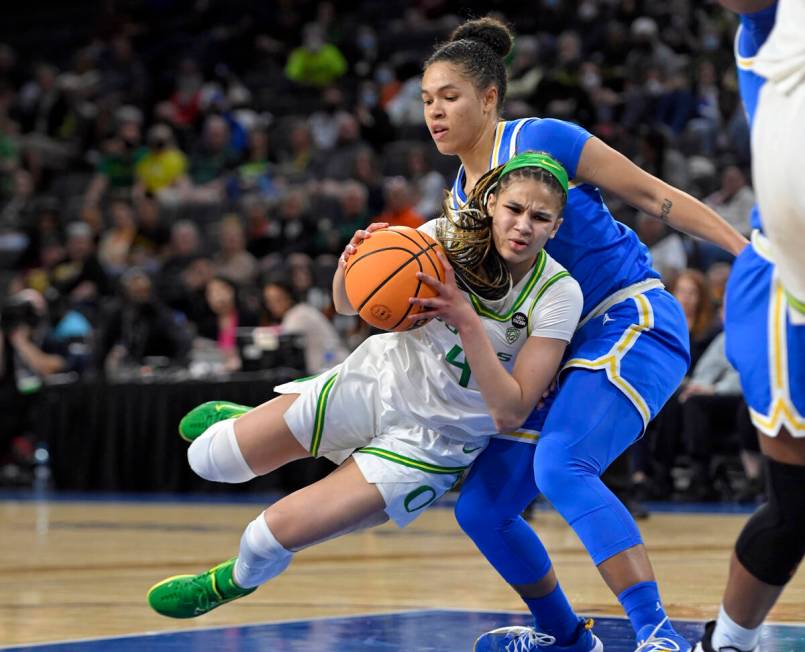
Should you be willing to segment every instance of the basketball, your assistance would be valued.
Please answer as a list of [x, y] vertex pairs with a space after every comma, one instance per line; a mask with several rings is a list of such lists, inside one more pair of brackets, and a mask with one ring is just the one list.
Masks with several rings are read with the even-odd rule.
[[442, 250], [438, 242], [425, 233], [409, 227], [394, 226], [373, 232], [370, 238], [358, 245], [357, 250], [349, 259], [345, 271], [345, 287], [350, 303], [367, 323], [386, 331], [404, 331], [419, 327], [430, 320], [412, 321], [407, 318], [422, 310], [408, 301], [410, 297], [427, 298], [436, 296], [434, 291], [416, 276], [417, 272], [422, 272], [444, 282], [444, 270], [435, 252]]

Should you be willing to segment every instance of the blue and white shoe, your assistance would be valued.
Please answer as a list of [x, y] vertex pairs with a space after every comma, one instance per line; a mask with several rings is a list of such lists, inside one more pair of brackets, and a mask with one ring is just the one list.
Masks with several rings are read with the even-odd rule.
[[667, 616], [655, 626], [647, 625], [641, 628], [637, 635], [637, 646], [634, 652], [691, 652], [692, 646], [689, 641], [672, 629]]
[[554, 636], [539, 632], [532, 627], [520, 626], [501, 627], [481, 635], [476, 641], [472, 652], [533, 652], [541, 648], [548, 652], [604, 652], [603, 643], [592, 633], [593, 619], [580, 622], [579, 633], [575, 641], [565, 646], [558, 645]]

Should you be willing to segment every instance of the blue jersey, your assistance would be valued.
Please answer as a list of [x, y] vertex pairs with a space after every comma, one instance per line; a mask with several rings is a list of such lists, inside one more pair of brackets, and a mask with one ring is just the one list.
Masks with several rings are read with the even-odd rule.
[[[741, 15], [739, 27], [736, 33], [734, 48], [740, 94], [750, 127], [752, 126], [759, 95], [765, 79], [753, 71], [755, 56], [769, 35], [774, 25], [777, 7], [776, 3], [770, 7], [759, 12]], [[751, 215], [751, 224], [753, 228], [761, 229], [762, 225], [757, 205], [754, 205]]]
[[[584, 295], [582, 317], [617, 290], [651, 278], [659, 279], [660, 275], [652, 269], [649, 251], [632, 230], [615, 220], [604, 202], [598, 189], [590, 185], [571, 181], [564, 213], [564, 221], [556, 235], [545, 247], [546, 251], [571, 273], [580, 285]], [[530, 150], [547, 152], [564, 166], [571, 180], [575, 175], [583, 146], [592, 135], [580, 126], [569, 122], [553, 119], [527, 118], [498, 124], [489, 169], [502, 164], [518, 153]], [[451, 192], [454, 208], [466, 202], [464, 166], [459, 170]]]

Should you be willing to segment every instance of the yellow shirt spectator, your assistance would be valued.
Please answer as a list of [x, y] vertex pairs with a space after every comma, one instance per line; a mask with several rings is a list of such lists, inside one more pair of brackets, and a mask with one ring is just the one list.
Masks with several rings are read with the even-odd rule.
[[151, 149], [135, 166], [135, 175], [138, 181], [144, 185], [146, 191], [155, 194], [162, 190], [171, 186], [187, 172], [187, 159], [181, 151], [175, 148], [166, 148], [155, 150]]

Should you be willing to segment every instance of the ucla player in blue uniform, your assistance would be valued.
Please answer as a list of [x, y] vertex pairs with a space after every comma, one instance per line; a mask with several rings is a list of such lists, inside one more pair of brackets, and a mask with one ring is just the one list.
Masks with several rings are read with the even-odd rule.
[[599, 188], [689, 234], [708, 240], [737, 255], [747, 241], [704, 204], [646, 173], [578, 125], [560, 120], [532, 118], [501, 122], [500, 113], [507, 85], [503, 59], [511, 49], [512, 35], [500, 21], [488, 18], [465, 22], [426, 62], [421, 85], [426, 123], [440, 153], [459, 156], [462, 164], [451, 192], [454, 205], [461, 205], [482, 174], [520, 151], [534, 149], [548, 152], [564, 166], [571, 178], [564, 225], [547, 249], [580, 283], [584, 296], [582, 320], [569, 348], [552, 406], [535, 411], [520, 430], [494, 439], [472, 468], [456, 507], [457, 520], [487, 558], [522, 597], [535, 617], [535, 628], [501, 628], [478, 638], [477, 652], [497, 650], [595, 650], [597, 645], [564, 596], [542, 543], [519, 515], [539, 491], [543, 493], [577, 534], [631, 621], [639, 650], [686, 652], [691, 645], [675, 631], [664, 612], [655, 578], [637, 526], [625, 507], [600, 480], [601, 473], [637, 438], [679, 384], [689, 366], [688, 335], [682, 309], [662, 285], [647, 250], [631, 230], [614, 220], [602, 199]]
[[[762, 232], [761, 213], [755, 206], [752, 216], [752, 243], [737, 257], [727, 286], [725, 324], [727, 354], [740, 375], [745, 397], [766, 461], [768, 502], [759, 508], [747, 522], [735, 543], [727, 584], [717, 620], [708, 623], [696, 650], [706, 652], [724, 651], [741, 652], [757, 649], [763, 621], [805, 555], [805, 418], [805, 325], [797, 325], [796, 310], [785, 290], [780, 261], [774, 262], [773, 249]], [[794, 30], [800, 53], [805, 54], [801, 39], [805, 16], [805, 5], [800, 2], [799, 21], [796, 14], [776, 18], [778, 5], [770, 0], [722, 0], [721, 4], [741, 15], [735, 39], [735, 55], [741, 95], [753, 133], [753, 164], [758, 164], [758, 143], [755, 117], [765, 79], [756, 72], [764, 67], [759, 60], [760, 49], [769, 39], [776, 22], [784, 21]], [[771, 159], [769, 173], [784, 175], [783, 161]], [[789, 71], [797, 69], [794, 56], [785, 65]], [[761, 204], [764, 216], [778, 207]], [[805, 270], [799, 249], [799, 271]], [[790, 10], [782, 2], [779, 11]], [[783, 119], [778, 111], [774, 119]], [[802, 192], [792, 186], [790, 192]]]

